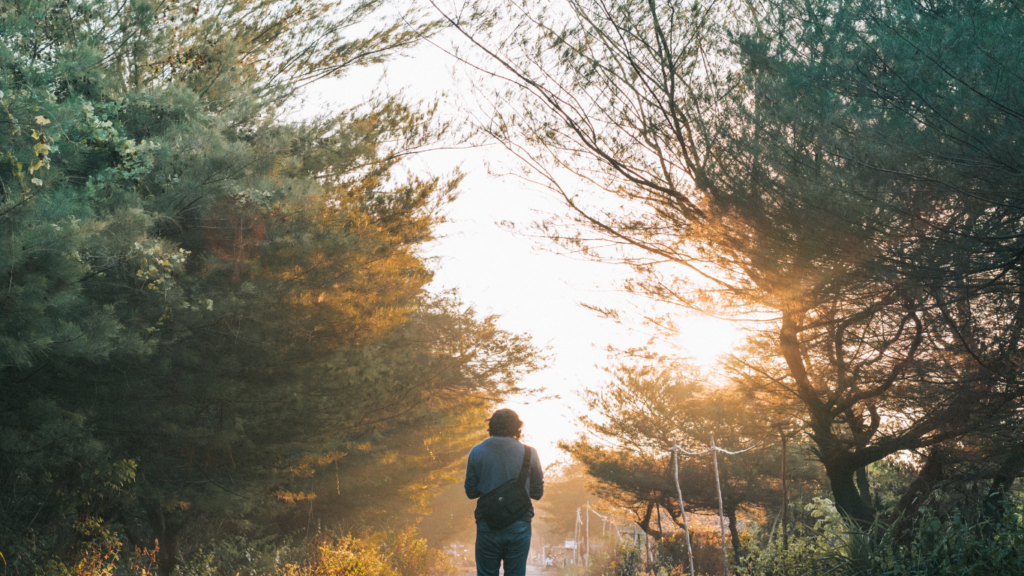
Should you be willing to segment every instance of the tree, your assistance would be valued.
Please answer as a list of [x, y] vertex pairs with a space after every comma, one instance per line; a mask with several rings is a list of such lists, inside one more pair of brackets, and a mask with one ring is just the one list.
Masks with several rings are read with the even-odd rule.
[[[411, 11], [381, 25], [373, 22], [379, 3], [245, 1], [209, 4], [22, 1], [0, 7], [0, 95], [6, 114], [0, 170], [0, 260], [7, 274], [0, 320], [0, 550], [15, 575], [74, 563], [83, 542], [106, 537], [159, 551], [160, 573], [169, 575], [188, 553], [218, 535], [279, 533], [309, 525], [294, 520], [335, 470], [356, 492], [376, 484], [363, 477], [358, 453], [405, 455], [374, 488], [406, 510], [432, 491], [472, 442], [488, 405], [518, 390], [518, 378], [541, 365], [538, 352], [525, 337], [498, 330], [495, 317], [480, 318], [454, 295], [430, 295], [425, 288], [432, 274], [420, 252], [459, 186], [460, 175], [396, 177], [399, 162], [445, 134], [431, 107], [419, 110], [395, 96], [375, 98], [362, 106], [299, 123], [286, 120], [288, 101], [303, 84], [393, 55], [438, 27]], [[357, 24], [366, 37], [346, 37]]]
[[1018, 8], [996, 2], [934, 6], [902, 2], [752, 2], [739, 9], [723, 2], [691, 3], [568, 1], [563, 11], [510, 3], [479, 12], [479, 20], [448, 18], [500, 73], [510, 79], [509, 90], [495, 95], [492, 121], [482, 129], [514, 151], [537, 179], [563, 198], [569, 216], [544, 222], [540, 231], [569, 250], [628, 264], [636, 275], [626, 288], [660, 302], [750, 320], [757, 333], [748, 352], [738, 356], [735, 377], [767, 407], [788, 415], [796, 408], [825, 467], [838, 507], [865, 521], [875, 514], [858, 492], [854, 476], [868, 464], [903, 450], [929, 450], [937, 457], [957, 439], [1011, 427], [1022, 389], [1002, 368], [1020, 353], [1016, 248], [1019, 197], [1013, 192], [1018, 171], [1016, 130], [1021, 115], [1012, 95], [1021, 76], [1013, 48], [994, 40], [1024, 22]]
[[[590, 414], [581, 418], [587, 435], [562, 446], [597, 480], [601, 497], [632, 511], [640, 528], [659, 541], [668, 531], [661, 526], [661, 510], [665, 511], [678, 527], [684, 526], [676, 489], [670, 447], [679, 445], [695, 453], [709, 447], [712, 433], [718, 444], [734, 451], [754, 447], [751, 451], [719, 458], [723, 510], [728, 518], [733, 549], [738, 561], [741, 552], [737, 513], [779, 507], [782, 502], [782, 460], [776, 431], [755, 406], [723, 389], [706, 384], [695, 369], [678, 366], [673, 369], [622, 366], [611, 372], [612, 379], [603, 389], [584, 392]], [[702, 457], [680, 456], [679, 478], [687, 512], [718, 513], [719, 506], [715, 475], [710, 455]], [[788, 464], [790, 481], [800, 485], [817, 479], [814, 469], [801, 465], [791, 450]]]
[[[410, 320], [376, 345], [374, 383], [360, 387], [380, 395], [380, 400], [369, 402], [358, 413], [362, 420], [346, 434], [353, 449], [335, 464], [323, 467], [312, 481], [322, 519], [344, 526], [393, 524], [408, 515], [418, 519], [428, 512], [429, 502], [445, 484], [464, 479], [466, 453], [483, 439], [494, 400], [505, 397], [522, 375], [536, 366], [537, 354], [527, 338], [498, 329], [496, 316], [480, 319], [452, 293], [426, 299]], [[355, 368], [364, 369], [360, 360], [352, 364]]]
[[[534, 519], [534, 531], [540, 542], [557, 546], [564, 542], [575, 538], [578, 517], [585, 522], [588, 506], [599, 514], [608, 516], [615, 522], [615, 516], [608, 506], [594, 491], [593, 478], [589, 476], [583, 466], [575, 462], [562, 465], [548, 465], [545, 471], [545, 491], [544, 498], [534, 504], [537, 515]], [[600, 531], [604, 535], [606, 526], [603, 521], [600, 528], [591, 528], [596, 535]], [[592, 514], [590, 521], [596, 523], [598, 518]]]

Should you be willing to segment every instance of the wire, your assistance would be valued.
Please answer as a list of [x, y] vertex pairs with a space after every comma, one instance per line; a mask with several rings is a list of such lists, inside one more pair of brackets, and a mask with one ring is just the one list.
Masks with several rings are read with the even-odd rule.
[[744, 449], [736, 451], [730, 451], [720, 447], [715, 446], [701, 452], [690, 452], [677, 445], [670, 446], [669, 451], [678, 451], [683, 454], [691, 456], [697, 456], [707, 454], [716, 451], [731, 455], [735, 455], [749, 451], [757, 447], [763, 443], [763, 439], [755, 444]]

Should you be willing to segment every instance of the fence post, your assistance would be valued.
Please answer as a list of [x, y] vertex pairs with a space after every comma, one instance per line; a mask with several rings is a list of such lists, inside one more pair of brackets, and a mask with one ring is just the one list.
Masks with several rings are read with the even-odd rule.
[[682, 517], [687, 551], [689, 562], [689, 566], [690, 576], [695, 576], [694, 569], [694, 564], [690, 538], [684, 503], [682, 496], [679, 478], [678, 447], [674, 447], [672, 450], [673, 455], [674, 473], [675, 484], [677, 489], [677, 494], [680, 506], [680, 512]]
[[711, 436], [711, 449], [713, 456], [713, 460], [717, 491], [719, 503], [720, 527], [721, 527], [723, 560], [725, 576], [729, 576], [730, 572], [727, 557], [724, 510], [718, 466], [717, 461], [717, 449], [713, 433]]
[[787, 528], [788, 514], [788, 485], [787, 462], [787, 437], [781, 425], [780, 431], [782, 446], [782, 477], [783, 499], [782, 527], [783, 539], [783, 550], [788, 552], [788, 532]]

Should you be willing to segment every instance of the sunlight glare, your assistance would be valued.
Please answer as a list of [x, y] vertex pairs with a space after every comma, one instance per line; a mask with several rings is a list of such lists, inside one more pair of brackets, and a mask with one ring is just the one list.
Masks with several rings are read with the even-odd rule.
[[683, 357], [687, 357], [702, 368], [710, 369], [714, 367], [722, 356], [732, 352], [736, 346], [742, 342], [743, 334], [733, 322], [704, 316], [689, 316], [680, 321], [680, 339], [678, 343], [680, 347], [675, 353]]

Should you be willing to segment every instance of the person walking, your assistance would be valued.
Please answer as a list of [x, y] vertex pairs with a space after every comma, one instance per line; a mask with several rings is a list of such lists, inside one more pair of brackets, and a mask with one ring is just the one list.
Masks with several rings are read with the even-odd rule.
[[469, 499], [478, 499], [475, 514], [477, 529], [475, 552], [478, 576], [498, 576], [500, 567], [504, 564], [504, 576], [525, 576], [532, 532], [531, 520], [534, 515], [532, 500], [542, 499], [544, 486], [543, 471], [536, 451], [520, 442], [523, 424], [517, 413], [510, 409], [498, 409], [488, 420], [489, 438], [474, 447], [469, 454], [464, 488]]

